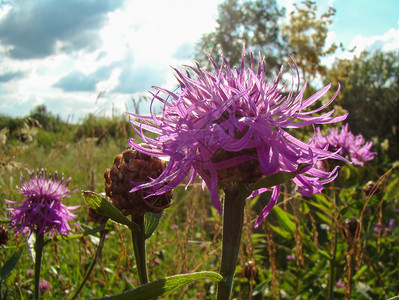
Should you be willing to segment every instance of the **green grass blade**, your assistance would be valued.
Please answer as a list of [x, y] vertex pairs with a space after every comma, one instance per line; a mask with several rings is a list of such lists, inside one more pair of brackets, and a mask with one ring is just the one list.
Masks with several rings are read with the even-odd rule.
[[8, 275], [15, 267], [22, 253], [22, 249], [21, 247], [19, 251], [14, 253], [4, 264], [0, 270], [0, 282], [4, 281]]
[[290, 214], [286, 212], [278, 206], [274, 206], [273, 211], [277, 217], [280, 222], [280, 223], [284, 229], [292, 234], [295, 234], [295, 223], [290, 219], [289, 215]]

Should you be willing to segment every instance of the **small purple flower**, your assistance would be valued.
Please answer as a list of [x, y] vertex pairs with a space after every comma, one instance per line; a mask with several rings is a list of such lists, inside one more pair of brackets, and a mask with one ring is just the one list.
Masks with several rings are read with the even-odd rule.
[[388, 227], [383, 228], [385, 227], [381, 224], [377, 224], [374, 228], [375, 233], [376, 232], [380, 232], [385, 229], [386, 232], [391, 232], [395, 226], [395, 219], [393, 219], [391, 218], [389, 222], [389, 223]]
[[39, 235], [48, 232], [50, 236], [54, 236], [57, 232], [61, 234], [66, 235], [70, 230], [68, 223], [76, 216], [69, 211], [77, 207], [68, 207], [62, 204], [62, 199], [70, 196], [69, 191], [67, 187], [71, 179], [67, 179], [65, 183], [63, 175], [60, 181], [57, 181], [58, 177], [56, 172], [53, 179], [45, 170], [36, 171], [36, 174], [29, 172], [30, 179], [27, 183], [21, 176], [22, 187], [17, 187], [20, 193], [26, 196], [25, 202], [17, 202], [6, 200], [6, 203], [15, 205], [8, 208], [10, 212], [12, 225], [16, 228], [16, 231], [23, 234], [28, 231], [35, 232]]
[[348, 124], [343, 125], [340, 132], [337, 128], [329, 128], [327, 134], [323, 134], [319, 128], [317, 128], [315, 136], [313, 137], [313, 141], [316, 147], [334, 152], [338, 151], [338, 153], [352, 161], [354, 165], [359, 165], [363, 166], [363, 162], [372, 160], [377, 153], [375, 152], [371, 152], [370, 150], [373, 144], [371, 141], [366, 142], [361, 134], [355, 136], [352, 132], [348, 130]]
[[[252, 52], [250, 68], [244, 69], [244, 49], [240, 70], [230, 68], [225, 58], [221, 68], [209, 57], [215, 68], [214, 74], [198, 67], [187, 66], [187, 75], [174, 68], [180, 88], [176, 92], [157, 87], [153, 99], [163, 103], [163, 110], [160, 116], [153, 115], [147, 116], [129, 114], [142, 121], [131, 121], [137, 134], [151, 149], [139, 145], [131, 139], [129, 143], [132, 148], [151, 156], [169, 158], [169, 163], [158, 178], [153, 178], [148, 182], [135, 187], [131, 192], [146, 188], [154, 195], [160, 195], [175, 188], [187, 177], [186, 187], [199, 175], [210, 190], [212, 202], [220, 214], [222, 210], [217, 188], [239, 183], [249, 186], [263, 177], [272, 175], [278, 172], [293, 172], [298, 170], [300, 164], [308, 164], [293, 180], [301, 194], [308, 196], [322, 191], [322, 185], [333, 181], [337, 174], [337, 168], [330, 172], [317, 168], [317, 162], [326, 159], [343, 159], [340, 155], [316, 147], [309, 142], [304, 142], [291, 135], [294, 129], [316, 124], [327, 124], [345, 120], [347, 115], [339, 117], [331, 117], [333, 110], [323, 114], [318, 114], [334, 100], [338, 93], [324, 105], [315, 109], [308, 109], [331, 88], [331, 83], [304, 101], [303, 96], [306, 86], [293, 90], [294, 80], [288, 93], [283, 92], [287, 85], [279, 86], [283, 68], [272, 83], [267, 82], [265, 61], [259, 56], [259, 63], [255, 66]], [[255, 228], [264, 220], [277, 202], [280, 193], [281, 185], [277, 185], [270, 188], [261, 188], [253, 192], [251, 197], [271, 189], [273, 191], [271, 199], [255, 223]], [[144, 130], [154, 133], [159, 137], [152, 138], [145, 135]]]
[[386, 229], [387, 232], [391, 232], [395, 226], [395, 219], [393, 219], [391, 218], [389, 222], [389, 225]]
[[346, 284], [341, 278], [336, 282], [335, 287], [337, 288], [346, 289]]
[[50, 291], [52, 287], [50, 283], [48, 281], [44, 280], [42, 280], [39, 285], [39, 290], [41, 295], [42, 294], [46, 293]]

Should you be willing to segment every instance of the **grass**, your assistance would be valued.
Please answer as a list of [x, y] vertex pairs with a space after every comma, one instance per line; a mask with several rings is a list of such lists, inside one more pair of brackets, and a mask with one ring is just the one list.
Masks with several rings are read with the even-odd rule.
[[[295, 299], [342, 299], [350, 292], [352, 299], [386, 299], [399, 293], [399, 286], [397, 282], [399, 259], [396, 254], [399, 249], [398, 227], [394, 226], [390, 232], [386, 230], [392, 218], [399, 225], [397, 211], [399, 198], [398, 171], [396, 167], [389, 171], [389, 166], [376, 170], [370, 165], [363, 168], [343, 167], [338, 184], [328, 186], [322, 194], [309, 198], [299, 197], [292, 185], [286, 184], [278, 207], [258, 229], [253, 228], [254, 221], [269, 198], [267, 193], [247, 203], [242, 240], [235, 280], [234, 295], [237, 299]], [[59, 133], [49, 133], [40, 129], [33, 135], [30, 143], [13, 140], [2, 143], [0, 178], [0, 219], [7, 221], [8, 217], [3, 199], [22, 200], [15, 187], [19, 182], [19, 175], [25, 169], [47, 168], [50, 173], [57, 171], [71, 177], [70, 189], [75, 192], [64, 203], [68, 205], [79, 205], [72, 235], [97, 226], [86, 221], [87, 206], [81, 194], [80, 190], [91, 190], [102, 193], [104, 188], [103, 172], [111, 166], [116, 155], [125, 149], [131, 132], [126, 131], [126, 122], [122, 119], [101, 122], [101, 118], [97, 120], [90, 119], [91, 124], [103, 130], [72, 126]], [[179, 186], [174, 192], [172, 206], [166, 210], [155, 233], [147, 242], [147, 256], [150, 281], [177, 274], [206, 270], [218, 271], [221, 252], [221, 218], [211, 204], [208, 191], [202, 189], [199, 181], [187, 189]], [[138, 286], [138, 279], [134, 260], [130, 231], [123, 226], [110, 222], [110, 229], [99, 260], [80, 295], [81, 300], [119, 293]], [[77, 288], [93, 258], [99, 241], [99, 234], [54, 241], [46, 245], [43, 260], [42, 277], [51, 283], [52, 291], [42, 295], [44, 299], [68, 299]], [[3, 292], [7, 290], [9, 299], [29, 299], [33, 289], [33, 262], [26, 243], [26, 237], [15, 236], [9, 231], [10, 241], [0, 249], [1, 266], [18, 248], [23, 247], [23, 253], [17, 265], [3, 284]], [[164, 299], [214, 299], [217, 284], [202, 280], [169, 295]], [[360, 220], [362, 225], [361, 234], [354, 238], [354, 243], [349, 243], [344, 221], [350, 218]], [[378, 183], [380, 191], [370, 196], [363, 193], [362, 189], [370, 179]], [[379, 232], [374, 229], [379, 223], [385, 226]], [[117, 130], [122, 134], [103, 135]]]

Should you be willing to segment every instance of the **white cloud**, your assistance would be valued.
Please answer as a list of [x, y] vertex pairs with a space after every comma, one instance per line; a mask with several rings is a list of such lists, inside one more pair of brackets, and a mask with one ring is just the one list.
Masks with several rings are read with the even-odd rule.
[[[322, 63], [330, 67], [336, 58], [345, 59], [352, 59], [356, 56], [359, 56], [361, 52], [366, 51], [373, 52], [377, 50], [386, 51], [399, 51], [399, 28], [390, 28], [388, 31], [380, 35], [366, 36], [360, 34], [355, 36], [350, 43], [348, 47], [343, 51], [340, 49], [337, 50], [335, 54], [325, 58], [322, 61]], [[335, 40], [336, 36], [335, 32], [330, 31], [327, 39], [327, 45], [331, 44]], [[398, 23], [399, 26], [399, 20]]]
[[390, 51], [399, 49], [399, 28], [392, 28], [382, 35], [377, 35], [366, 37], [361, 35], [357, 35], [352, 41], [349, 46], [349, 48], [356, 48], [353, 53], [358, 56], [362, 51], [366, 50], [371, 51], [379, 50], [386, 51]]
[[[217, 6], [222, 0], [206, 0], [202, 1], [188, 0], [170, 0], [166, 1], [152, 0], [145, 1], [134, 0], [125, 2], [122, 6], [105, 14], [103, 24], [92, 33], [99, 37], [100, 42], [96, 48], [89, 49], [76, 47], [68, 48], [69, 41], [52, 36], [53, 50], [41, 51], [41, 56], [34, 56], [26, 53], [27, 59], [18, 60], [7, 54], [15, 46], [0, 45], [1, 54], [4, 58], [1, 63], [0, 76], [4, 83], [1, 87], [2, 98], [7, 100], [2, 102], [0, 107], [14, 115], [26, 115], [35, 105], [44, 103], [53, 112], [65, 118], [70, 113], [95, 111], [112, 105], [123, 112], [126, 105], [134, 94], [134, 89], [140, 89], [141, 93], [150, 89], [153, 84], [161, 84], [168, 88], [173, 79], [173, 71], [169, 67], [192, 63], [190, 55], [195, 44], [203, 34], [212, 31], [216, 24]], [[13, 10], [12, 6], [2, 5], [0, 9], [0, 18], [5, 22], [5, 16]], [[106, 90], [102, 100], [96, 102], [97, 93]], [[45, 23], [48, 21], [31, 17], [32, 22]], [[23, 16], [24, 6], [19, 6], [18, 16]], [[123, 94], [111, 91], [118, 88]], [[46, 7], [50, 12], [56, 7]], [[47, 37], [43, 31], [43, 39]], [[63, 104], [54, 105], [58, 101]]]

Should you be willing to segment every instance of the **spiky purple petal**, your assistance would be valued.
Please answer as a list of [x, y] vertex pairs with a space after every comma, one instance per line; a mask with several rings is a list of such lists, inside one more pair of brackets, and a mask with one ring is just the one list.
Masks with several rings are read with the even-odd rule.
[[30, 180], [28, 181], [21, 177], [22, 187], [17, 187], [20, 193], [26, 197], [25, 201], [17, 202], [5, 200], [5, 202], [12, 205], [6, 209], [10, 211], [12, 226], [16, 228], [16, 231], [23, 234], [28, 231], [35, 232], [39, 235], [47, 233], [52, 236], [58, 233], [65, 235], [71, 230], [67, 222], [76, 217], [70, 211], [77, 207], [67, 207], [62, 203], [62, 199], [70, 196], [68, 186], [70, 179], [64, 181], [63, 175], [59, 181], [57, 173], [55, 173], [53, 178], [45, 170], [41, 170], [34, 173], [29, 171]]

